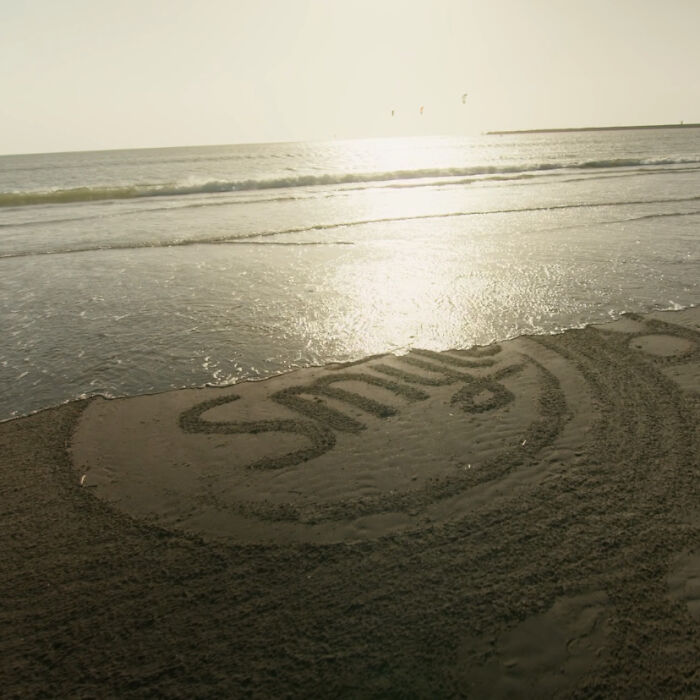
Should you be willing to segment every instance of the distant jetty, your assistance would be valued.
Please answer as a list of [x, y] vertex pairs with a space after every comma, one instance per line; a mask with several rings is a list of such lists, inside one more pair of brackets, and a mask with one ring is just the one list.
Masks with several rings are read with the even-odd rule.
[[545, 133], [572, 132], [608, 131], [625, 130], [660, 129], [669, 129], [700, 128], [700, 123], [678, 123], [674, 124], [647, 125], [629, 126], [584, 127], [558, 128], [535, 129], [519, 130], [505, 130], [489, 131], [485, 133], [488, 135], [528, 134]]

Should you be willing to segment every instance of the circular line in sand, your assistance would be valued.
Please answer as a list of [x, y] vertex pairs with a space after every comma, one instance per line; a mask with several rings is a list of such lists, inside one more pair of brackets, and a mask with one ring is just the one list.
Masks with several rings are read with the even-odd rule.
[[535, 464], [540, 450], [554, 440], [565, 422], [566, 404], [558, 379], [534, 358], [510, 347], [473, 360], [457, 352], [440, 354], [418, 351], [407, 356], [374, 358], [346, 367], [303, 370], [262, 382], [241, 384], [232, 389], [201, 389], [112, 401], [96, 400], [86, 409], [73, 438], [73, 458], [77, 469], [87, 473], [95, 494], [135, 517], [145, 518], [163, 526], [236, 542], [281, 543], [295, 541], [324, 543], [375, 538], [394, 533], [431, 527], [436, 520], [435, 505], [482, 484], [499, 481], [511, 472]]

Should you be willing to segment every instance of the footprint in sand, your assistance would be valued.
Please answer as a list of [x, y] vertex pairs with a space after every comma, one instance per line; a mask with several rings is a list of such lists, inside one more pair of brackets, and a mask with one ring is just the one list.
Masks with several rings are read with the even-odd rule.
[[605, 650], [609, 632], [609, 605], [607, 596], [602, 590], [568, 597], [558, 598], [550, 609], [541, 614], [530, 617], [490, 642], [474, 639], [465, 640], [461, 648], [460, 686], [470, 697], [507, 698], [537, 698], [553, 697], [574, 688], [578, 679], [594, 666]]

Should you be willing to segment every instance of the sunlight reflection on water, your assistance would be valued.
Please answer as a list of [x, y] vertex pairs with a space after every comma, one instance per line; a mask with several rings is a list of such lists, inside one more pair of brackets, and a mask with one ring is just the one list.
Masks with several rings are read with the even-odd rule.
[[[0, 370], [7, 392], [0, 399], [0, 419], [84, 394], [118, 395], [263, 377], [299, 367], [418, 347], [440, 350], [482, 344], [530, 332], [551, 332], [623, 313], [697, 303], [697, 184], [700, 156], [674, 132], [672, 144], [660, 145], [658, 134], [604, 134], [540, 135], [480, 139], [413, 139], [324, 144], [273, 144], [97, 154], [69, 154], [31, 157], [24, 186], [10, 168], [11, 187], [86, 186], [109, 170], [115, 187], [124, 182], [183, 182], [215, 183], [215, 190], [159, 197], [5, 209], [0, 246], [6, 305], [0, 308], [0, 325], [7, 331], [0, 352]], [[659, 164], [615, 165], [615, 158], [630, 155], [659, 158]], [[613, 159], [610, 167], [577, 167], [592, 160]], [[679, 162], [667, 160], [675, 152], [684, 154]]]

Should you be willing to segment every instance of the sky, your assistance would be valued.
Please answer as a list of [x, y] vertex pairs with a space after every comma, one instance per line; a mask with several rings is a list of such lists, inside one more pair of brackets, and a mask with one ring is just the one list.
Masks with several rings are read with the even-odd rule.
[[489, 130], [700, 122], [700, 40], [700, 0], [197, 0], [24, 0], [0, 0], [0, 153], [16, 153], [432, 134], [476, 134]]

